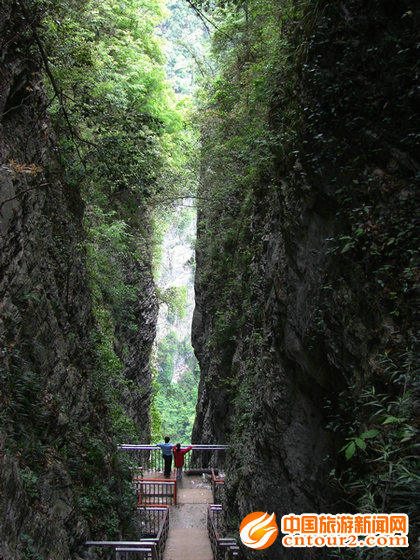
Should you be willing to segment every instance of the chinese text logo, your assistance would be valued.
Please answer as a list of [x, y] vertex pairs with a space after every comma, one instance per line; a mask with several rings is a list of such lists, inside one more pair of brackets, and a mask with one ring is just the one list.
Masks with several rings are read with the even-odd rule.
[[253, 512], [245, 517], [242, 522], [240, 528], [240, 537], [243, 544], [251, 548], [260, 550], [271, 546], [277, 538], [278, 528], [275, 518], [275, 514], [269, 515], [263, 512]]

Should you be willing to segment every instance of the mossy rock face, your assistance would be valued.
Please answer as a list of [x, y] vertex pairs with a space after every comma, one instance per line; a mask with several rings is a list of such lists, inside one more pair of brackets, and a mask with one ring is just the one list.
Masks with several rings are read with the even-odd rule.
[[[17, 560], [49, 558], [80, 558], [83, 553], [83, 543], [90, 537], [115, 537], [123, 526], [131, 530], [127, 514], [132, 506], [128, 467], [116, 455], [112, 411], [97, 378], [95, 349], [91, 336], [93, 321], [82, 224], [83, 205], [79, 190], [62, 181], [63, 170], [57, 157], [56, 143], [46, 111], [47, 100], [42, 79], [40, 60], [33, 42], [33, 34], [15, 2], [3, 2], [0, 11], [0, 34], [4, 39], [0, 56], [2, 71], [0, 90], [1, 137], [0, 142], [1, 267], [0, 276], [1, 306], [0, 329], [1, 363], [0, 386], [1, 393], [0, 408], [1, 435], [0, 442], [0, 556]], [[105, 495], [106, 509], [101, 505]]]
[[[368, 11], [358, 1], [340, 4], [322, 2], [309, 6], [286, 23], [276, 45], [290, 63], [284, 66], [281, 54], [269, 87], [272, 95], [261, 121], [269, 132], [259, 137], [261, 123], [250, 126], [250, 112], [244, 109], [252, 86], [241, 81], [262, 60], [248, 60], [243, 68], [229, 49], [219, 77], [227, 89], [231, 80], [243, 87], [229, 88], [232, 110], [212, 98], [211, 112], [218, 118], [205, 124], [202, 196], [211, 195], [211, 201], [201, 203], [198, 225], [196, 291], [197, 305], [193, 323], [193, 341], [202, 372], [193, 440], [230, 442], [232, 448], [227, 476], [228, 517], [241, 519], [252, 510], [275, 511], [279, 516], [287, 512], [356, 510], [363, 498], [362, 483], [371, 484], [376, 467], [381, 466], [374, 506], [379, 508], [386, 492], [386, 464], [374, 459], [380, 440], [367, 439], [365, 456], [362, 442], [349, 461], [341, 449], [349, 437], [359, 437], [378, 420], [371, 413], [378, 401], [366, 394], [372, 387], [387, 394], [390, 401], [402, 398], [406, 381], [412, 395], [404, 405], [407, 435], [414, 444], [415, 385], [411, 374], [416, 340], [414, 333], [415, 254], [418, 243], [416, 177], [419, 166], [415, 124], [418, 119], [418, 100], [415, 93], [415, 38], [417, 17], [407, 2], [370, 2]], [[394, 443], [407, 455], [400, 430], [390, 422], [379, 430], [385, 440]], [[257, 163], [251, 151], [252, 141], [271, 144], [272, 160]], [[273, 545], [261, 558], [294, 557], [294, 553]], [[389, 507], [407, 507], [396, 489], [387, 495]], [[255, 58], [260, 53], [251, 28], [249, 36]], [[258, 7], [252, 4], [250, 21], [259, 21]], [[237, 54], [246, 50], [238, 38]]]

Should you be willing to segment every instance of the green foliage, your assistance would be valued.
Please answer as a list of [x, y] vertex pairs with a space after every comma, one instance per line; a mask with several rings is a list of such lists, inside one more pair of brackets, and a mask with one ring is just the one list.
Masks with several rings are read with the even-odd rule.
[[74, 485], [77, 509], [88, 520], [91, 532], [101, 538], [112, 540], [118, 538], [122, 526], [126, 534], [136, 535], [136, 529], [133, 522], [133, 510], [135, 503], [135, 496], [132, 490], [131, 481], [130, 462], [126, 455], [117, 452], [115, 442], [111, 451], [109, 445], [110, 441], [104, 441], [97, 436], [90, 426], [84, 426], [77, 436], [77, 446], [68, 449], [67, 458]]
[[34, 539], [29, 535], [25, 534], [22, 539], [22, 543], [24, 548], [23, 556], [24, 560], [43, 560], [43, 556], [37, 552], [37, 548]]
[[[56, 115], [62, 141], [61, 155], [68, 161], [67, 169], [71, 170], [68, 179], [76, 183], [83, 183], [87, 200], [113, 208], [117, 202], [119, 211], [121, 199], [125, 194], [124, 205], [130, 205], [125, 210], [130, 217], [137, 206], [162, 190], [164, 184], [170, 184], [180, 171], [189, 134], [183, 130], [184, 104], [178, 104], [171, 90], [165, 81], [164, 63], [160, 42], [154, 30], [167, 14], [159, 0], [132, 0], [120, 6], [108, 0], [99, 6], [93, 2], [87, 2], [83, 9], [76, 12], [63, 6], [64, 16], [59, 19], [53, 17], [46, 21], [45, 34], [50, 61], [54, 68], [54, 76], [61, 89], [61, 98], [53, 102], [51, 108], [52, 114]], [[72, 130], [61, 120], [61, 107], [63, 103], [71, 117]], [[79, 144], [76, 151], [72, 143]], [[67, 135], [67, 143], [62, 136]]]
[[[247, 235], [251, 210], [259, 203], [260, 189], [277, 189], [272, 185], [278, 153], [287, 154], [291, 143], [296, 137], [301, 117], [296, 103], [289, 103], [287, 111], [277, 111], [277, 107], [284, 106], [284, 98], [291, 99], [296, 77], [292, 71], [291, 60], [293, 45], [289, 36], [284, 31], [285, 27], [294, 25], [299, 16], [295, 3], [287, 1], [275, 2], [266, 0], [239, 4], [227, 2], [213, 6], [212, 14], [219, 28], [214, 33], [213, 50], [217, 65], [217, 76], [198, 94], [202, 139], [202, 180], [199, 194], [203, 197], [197, 246], [200, 263], [199, 278], [203, 290], [215, 293], [209, 299], [219, 303], [212, 338], [230, 339], [229, 330], [234, 331], [237, 327], [233, 315], [240, 312], [245, 295], [250, 295], [251, 286], [247, 283], [248, 275], [242, 272], [249, 268], [250, 261], [260, 247], [261, 239], [257, 236], [251, 237]], [[224, 279], [225, 285], [220, 289], [220, 278]]]
[[[343, 499], [343, 509], [353, 506], [355, 511], [406, 511], [416, 520], [419, 512], [412, 498], [418, 490], [418, 420], [418, 384], [414, 370], [414, 348], [409, 341], [413, 334], [415, 285], [419, 278], [415, 257], [419, 243], [416, 224], [415, 133], [413, 128], [418, 109], [412, 99], [415, 88], [414, 26], [401, 6], [373, 2], [368, 13], [357, 3], [270, 1], [254, 2], [196, 2], [197, 6], [207, 9], [220, 29], [214, 32], [213, 51], [218, 63], [216, 79], [199, 96], [203, 149], [197, 251], [197, 287], [207, 340], [206, 361], [211, 363], [204, 381], [207, 391], [225, 391], [228, 410], [226, 416], [238, 469], [243, 467], [243, 450], [248, 442], [264, 441], [258, 406], [258, 392], [274, 378], [305, 393], [311, 389], [313, 371], [320, 371], [319, 382], [334, 394], [336, 384], [357, 380], [357, 386], [342, 394], [331, 428], [335, 429], [338, 466], [333, 478]], [[288, 322], [306, 339], [298, 357], [281, 330]], [[311, 239], [311, 227], [319, 223], [334, 236], [323, 244]], [[270, 421], [270, 428], [281, 431], [281, 415]], [[313, 312], [306, 326], [300, 314], [304, 309]], [[277, 369], [290, 367], [284, 382]], [[320, 289], [310, 277], [313, 271], [323, 285]], [[388, 351], [373, 363], [373, 354]], [[274, 307], [268, 309], [266, 297]]]
[[[190, 442], [193, 422], [194, 422], [197, 397], [199, 373], [191, 345], [187, 340], [180, 340], [175, 332], [171, 331], [163, 339], [158, 341], [154, 388], [154, 393], [152, 401], [152, 410], [155, 427], [152, 433], [152, 441], [158, 441], [168, 434], [172, 441]], [[175, 372], [179, 376], [175, 381], [174, 377]], [[176, 372], [177, 366], [181, 370]]]
[[189, 369], [183, 372], [181, 379], [176, 382], [163, 380], [159, 385], [159, 389], [156, 398], [156, 407], [159, 412], [161, 423], [161, 429], [160, 434], [164, 436], [169, 435], [172, 441], [187, 442], [191, 441], [191, 433], [195, 415], [195, 410], [197, 399], [199, 371], [197, 367], [193, 368], [196, 362], [192, 355], [191, 347], [186, 357], [190, 363]]
[[123, 403], [122, 393], [127, 388], [132, 392], [140, 391], [132, 381], [127, 380], [123, 374], [123, 365], [114, 348], [115, 336], [115, 326], [110, 312], [103, 306], [94, 306], [94, 313], [96, 320], [96, 329], [93, 333], [93, 339], [95, 344], [96, 364], [96, 369], [93, 379], [96, 389], [101, 392], [101, 397], [106, 400], [112, 424], [112, 434], [117, 443], [128, 441], [134, 442], [138, 440], [138, 434], [133, 420], [128, 416]]
[[33, 472], [32, 472], [28, 467], [24, 469], [20, 469], [20, 477], [23, 482], [25, 490], [28, 496], [34, 500], [35, 499], [39, 498], [38, 484], [39, 476]]
[[[54, 417], [54, 407], [52, 402], [50, 407], [46, 407], [43, 399], [44, 389], [44, 382], [40, 373], [29, 367], [28, 363], [21, 356], [13, 343], [9, 348], [3, 349], [8, 358], [10, 373], [2, 369], [0, 373], [0, 384], [2, 396], [0, 418], [2, 432], [7, 436], [7, 445], [9, 450], [14, 453], [18, 453], [21, 459], [23, 477], [28, 482], [27, 489], [32, 499], [36, 491], [36, 474], [41, 471], [46, 458], [46, 452], [50, 436], [48, 428]], [[27, 469], [23, 469], [23, 464]]]
[[[194, 170], [187, 165], [196, 138], [184, 125], [190, 108], [187, 100], [177, 101], [165, 78], [162, 42], [156, 31], [169, 14], [160, 0], [133, 0], [120, 4], [107, 0], [99, 4], [88, 0], [76, 6], [65, 3], [61, 6], [59, 17], [46, 14], [42, 31], [51, 71], [61, 91], [51, 88], [52, 100], [50, 110], [60, 141], [60, 153], [66, 172], [66, 182], [81, 188], [86, 204], [84, 223], [87, 232], [86, 251], [95, 320], [94, 340], [96, 356], [95, 384], [102, 392], [110, 408], [114, 433], [123, 440], [136, 440], [137, 436], [121, 402], [124, 390], [137, 391], [123, 376], [128, 343], [139, 328], [134, 310], [146, 282], [152, 282], [150, 274], [154, 237], [160, 242], [153, 211], [157, 204], [178, 197], [180, 189], [190, 192], [194, 187]], [[171, 296], [171, 312], [175, 315], [180, 312], [184, 296], [180, 292], [177, 303]]]
[[167, 288], [160, 296], [161, 302], [167, 305], [167, 318], [168, 322], [173, 324], [176, 319], [185, 319], [186, 314], [187, 298], [187, 286], [182, 286], [176, 287], [172, 286]]
[[379, 430], [373, 429], [359, 435], [361, 436], [354, 436], [350, 438], [345, 438], [349, 443], [346, 444], [339, 450], [344, 452], [347, 460], [349, 460], [353, 456], [355, 452], [357, 447], [365, 452], [367, 444], [365, 440], [376, 436], [379, 434]]
[[112, 311], [113, 317], [116, 322], [129, 328], [134, 319], [130, 311], [137, 297], [137, 286], [129, 283], [129, 269], [128, 265], [131, 252], [131, 243], [134, 235], [129, 232], [129, 226], [125, 221], [116, 219], [114, 211], [105, 214], [99, 207], [92, 207], [86, 214], [85, 221], [88, 233], [88, 238], [86, 246], [91, 285], [91, 290], [97, 304], [105, 303]]
[[164, 339], [159, 342], [158, 351], [159, 360], [158, 363], [158, 372], [157, 381], [160, 383], [171, 383], [174, 370], [174, 361], [177, 351], [179, 342], [176, 333], [172, 331]]
[[196, 87], [198, 79], [209, 71], [208, 45], [208, 38], [204, 25], [185, 1], [173, 1], [168, 3], [168, 8], [172, 15], [161, 25], [162, 32], [167, 41], [164, 47], [164, 51], [167, 59], [166, 68], [167, 75], [175, 92], [180, 95], [192, 95]]
[[161, 384], [157, 380], [158, 370], [156, 356], [155, 354], [152, 354], [151, 366], [152, 378], [152, 394], [150, 410], [151, 436], [151, 442], [157, 442], [161, 441], [165, 437], [162, 432], [162, 417], [158, 409], [157, 401], [157, 397], [161, 388]]
[[[79, 247], [86, 255], [94, 321], [91, 331], [93, 366], [89, 363], [87, 370], [95, 369], [86, 382], [86, 390], [90, 392], [91, 414], [101, 425], [108, 439], [99, 436], [94, 429], [81, 432], [70, 420], [65, 436], [55, 434], [54, 446], [47, 447], [51, 434], [43, 432], [45, 416], [53, 417], [59, 405], [51, 403], [44, 414], [42, 387], [36, 374], [21, 373], [14, 388], [13, 401], [2, 413], [22, 450], [22, 463], [28, 464], [28, 457], [33, 457], [34, 470], [22, 471], [29, 495], [36, 497], [36, 480], [28, 473], [42, 471], [44, 462], [54, 454], [67, 465], [72, 477], [79, 510], [87, 519], [94, 535], [111, 539], [117, 536], [122, 522], [129, 526], [128, 518], [132, 516], [131, 489], [124, 483], [131, 477], [120, 458], [109, 451], [120, 441], [138, 441], [138, 434], [124, 407], [124, 393], [139, 391], [124, 375], [124, 361], [127, 356], [127, 347], [139, 327], [134, 309], [148, 281], [152, 282], [150, 269], [153, 243], [152, 212], [162, 191], [169, 185], [175, 197], [180, 184], [192, 185], [192, 171], [182, 172], [194, 138], [183, 126], [189, 109], [187, 101], [178, 103], [165, 78], [162, 42], [155, 30], [168, 14], [161, 0], [130, 0], [122, 3], [106, 0], [99, 4], [90, 0], [57, 2], [53, 0], [28, 0], [27, 6], [37, 26], [37, 35], [47, 58], [46, 72], [49, 100], [48, 107], [58, 141], [57, 154], [61, 161], [60, 175], [67, 188], [69, 205], [73, 205], [72, 189], [81, 190], [85, 205], [84, 225], [87, 233], [84, 247]], [[22, 417], [35, 419], [31, 427], [22, 428]], [[26, 301], [37, 304], [36, 296], [28, 294]]]
[[413, 354], [411, 350], [400, 354], [387, 353], [377, 359], [376, 363], [378, 379], [376, 385], [370, 385], [359, 391], [354, 387], [340, 395], [339, 413], [331, 417], [329, 428], [335, 432], [346, 435], [346, 444], [339, 450], [345, 454], [347, 465], [343, 465], [343, 471], [333, 471], [334, 481], [344, 490], [347, 502], [353, 503], [355, 511], [379, 512], [402, 511], [412, 517], [418, 515], [418, 507], [411, 498], [420, 488], [418, 452], [420, 447], [418, 428], [416, 424], [415, 411], [418, 404], [418, 375], [413, 366]]

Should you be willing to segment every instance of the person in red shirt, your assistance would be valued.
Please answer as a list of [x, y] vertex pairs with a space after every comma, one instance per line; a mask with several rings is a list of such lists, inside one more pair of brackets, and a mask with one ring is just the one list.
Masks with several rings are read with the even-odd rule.
[[184, 449], [181, 449], [181, 445], [182, 444], [178, 443], [173, 447], [174, 460], [175, 466], [177, 469], [177, 474], [176, 476], [177, 480], [181, 480], [182, 476], [182, 468], [184, 464], [184, 455], [192, 449], [192, 445]]

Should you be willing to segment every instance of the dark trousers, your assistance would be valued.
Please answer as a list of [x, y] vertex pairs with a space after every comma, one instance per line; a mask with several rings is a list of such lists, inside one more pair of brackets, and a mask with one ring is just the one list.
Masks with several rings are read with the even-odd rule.
[[171, 473], [172, 460], [172, 456], [164, 456], [166, 455], [163, 456], [164, 462], [164, 475], [165, 477], [169, 477]]

